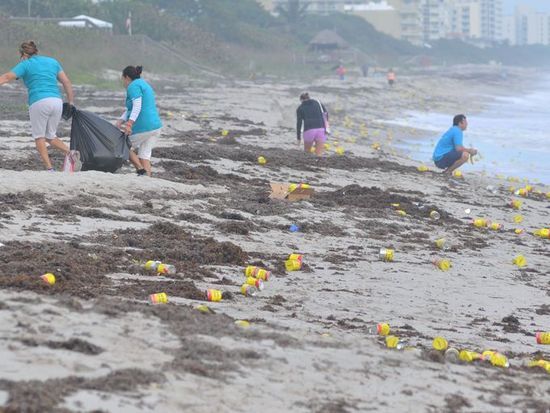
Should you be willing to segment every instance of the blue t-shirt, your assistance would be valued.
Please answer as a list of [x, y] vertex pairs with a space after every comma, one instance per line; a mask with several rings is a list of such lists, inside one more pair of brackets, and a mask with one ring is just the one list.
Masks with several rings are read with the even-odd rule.
[[444, 155], [451, 152], [455, 150], [456, 146], [463, 146], [463, 132], [461, 128], [457, 126], [453, 126], [444, 134], [437, 144], [434, 151], [433, 156], [433, 161], [438, 161], [442, 159]]
[[142, 104], [141, 111], [133, 126], [133, 133], [140, 133], [152, 131], [162, 127], [162, 123], [160, 119], [156, 105], [155, 94], [151, 86], [147, 82], [142, 79], [135, 79], [128, 85], [127, 92], [126, 105], [128, 112], [128, 117], [131, 112], [133, 105], [132, 100], [142, 97]]
[[22, 61], [11, 70], [17, 78], [22, 79], [28, 90], [28, 103], [30, 105], [44, 98], [56, 97], [61, 98], [62, 96], [59, 89], [57, 77], [59, 73], [64, 71], [58, 61], [50, 57], [44, 56], [36, 56], [36, 55]]

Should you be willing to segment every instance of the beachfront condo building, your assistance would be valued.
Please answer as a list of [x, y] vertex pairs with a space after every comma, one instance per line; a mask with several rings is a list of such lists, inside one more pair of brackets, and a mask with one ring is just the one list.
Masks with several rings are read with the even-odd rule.
[[259, 0], [269, 10], [276, 13], [278, 7], [289, 7], [291, 2], [307, 5], [306, 13], [329, 14], [335, 12], [351, 13], [360, 16], [369, 22], [378, 30], [399, 39], [405, 40], [416, 45], [423, 45], [435, 40], [443, 38], [458, 38], [479, 43], [488, 43], [501, 40], [503, 36], [503, 29], [502, 0]]
[[515, 10], [514, 14], [509, 16], [505, 16], [503, 21], [504, 33], [504, 38], [510, 45], [550, 45], [550, 14], [546, 13], [538, 12], [532, 8], [524, 5], [519, 5]]

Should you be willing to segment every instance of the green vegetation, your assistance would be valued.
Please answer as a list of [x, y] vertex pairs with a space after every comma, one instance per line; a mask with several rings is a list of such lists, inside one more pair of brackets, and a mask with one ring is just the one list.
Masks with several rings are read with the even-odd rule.
[[[102, 72], [106, 69], [119, 70], [128, 64], [145, 64], [146, 70], [171, 73], [194, 73], [200, 65], [218, 72], [243, 76], [260, 73], [290, 76], [313, 76], [330, 73], [339, 58], [350, 68], [362, 64], [404, 67], [418, 61], [415, 57], [422, 56], [435, 63], [486, 63], [492, 60], [507, 64], [550, 65], [550, 47], [500, 47], [481, 49], [459, 41], [442, 40], [433, 44], [431, 49], [417, 47], [378, 32], [367, 22], [357, 16], [338, 14], [328, 16], [306, 15], [300, 0], [289, 0], [288, 4], [280, 9], [280, 17], [271, 16], [254, 0], [109, 0], [97, 3], [87, 0], [32, 0], [31, 15], [45, 17], [70, 17], [80, 14], [86, 14], [114, 23], [113, 35], [89, 30], [63, 29], [51, 24], [42, 24], [2, 21], [0, 25], [0, 69], [7, 70], [17, 59], [17, 44], [24, 39], [32, 38], [38, 41], [43, 52], [58, 57], [73, 77], [96, 84], [104, 82]], [[328, 62], [322, 63], [319, 55], [308, 52], [308, 43], [318, 32], [327, 28], [333, 30], [349, 43], [351, 51], [332, 53]], [[27, 1], [3, 0], [0, 4], [0, 16], [27, 16]], [[125, 24], [130, 11], [132, 15], [133, 38], [126, 36]]]

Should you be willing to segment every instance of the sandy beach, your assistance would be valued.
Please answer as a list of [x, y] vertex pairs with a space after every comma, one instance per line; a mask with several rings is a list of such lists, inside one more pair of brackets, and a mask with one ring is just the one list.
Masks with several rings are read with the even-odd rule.
[[[25, 92], [20, 86], [5, 87], [0, 96], [0, 325], [0, 412], [303, 412], [541, 412], [550, 411], [550, 376], [543, 369], [523, 367], [525, 360], [550, 357], [549, 349], [535, 342], [536, 331], [550, 331], [550, 240], [534, 236], [534, 230], [550, 227], [550, 188], [537, 184], [529, 197], [514, 197], [508, 188], [526, 186], [525, 182], [473, 173], [463, 166], [463, 179], [450, 179], [433, 170], [418, 172], [419, 163], [395, 148], [402, 140], [425, 137], [421, 128], [389, 126], [385, 121], [401, 117], [406, 110], [477, 113], [497, 96], [521, 94], [535, 87], [530, 81], [531, 71], [510, 69], [507, 81], [498, 77], [496, 68], [471, 66], [445, 70], [445, 75], [426, 73], [398, 77], [396, 88], [390, 89], [383, 78], [339, 80], [327, 78], [305, 85], [297, 81], [197, 81], [189, 79], [151, 77], [165, 126], [160, 146], [153, 153], [154, 178], [138, 177], [129, 166], [114, 174], [91, 172], [69, 174], [44, 172], [32, 142], [24, 106]], [[296, 146], [295, 113], [303, 90], [322, 100], [330, 110], [333, 133], [328, 154], [320, 159]], [[509, 358], [510, 368], [495, 367], [486, 362], [451, 363], [431, 347], [435, 336], [444, 336], [452, 347], [474, 351], [497, 350]], [[124, 93], [77, 87], [77, 105], [113, 120], [123, 109]], [[245, 297], [239, 293], [245, 265], [260, 265], [274, 274], [257, 297]], [[291, 202], [269, 198], [270, 182], [310, 184], [316, 191], [310, 200]], [[379, 322], [386, 322], [407, 348], [390, 350], [374, 330]], [[175, 275], [157, 276], [143, 269], [145, 260], [161, 260], [177, 267]], [[283, 263], [290, 253], [304, 254], [302, 271], [287, 272]], [[500, 231], [474, 227], [471, 223], [476, 216], [504, 224]], [[225, 292], [222, 302], [205, 302], [204, 292], [211, 287]], [[169, 304], [150, 306], [148, 295], [165, 291]], [[379, 248], [395, 249], [394, 262], [380, 261]], [[441, 257], [453, 262], [450, 271], [440, 271], [432, 262]], [[57, 283], [50, 287], [39, 280], [46, 271], [56, 274]], [[511, 262], [518, 255], [526, 256], [527, 266], [519, 268]], [[519, 212], [508, 206], [513, 198], [524, 202]], [[445, 250], [436, 249], [434, 241], [445, 237]], [[70, 123], [62, 123], [62, 136], [69, 136]], [[249, 320], [250, 327], [235, 325], [235, 320]], [[62, 158], [54, 154], [55, 167], [61, 168]], [[266, 166], [257, 164], [258, 155], [267, 158]], [[436, 221], [429, 216], [434, 209], [442, 216]], [[291, 223], [299, 226], [299, 232], [289, 232]], [[195, 309], [205, 303], [211, 312]], [[513, 222], [520, 213], [524, 222]]]

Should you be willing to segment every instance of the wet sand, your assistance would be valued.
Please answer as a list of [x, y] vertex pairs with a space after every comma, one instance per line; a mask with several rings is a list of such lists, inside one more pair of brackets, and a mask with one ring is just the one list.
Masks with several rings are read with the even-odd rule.
[[[362, 79], [353, 83], [324, 78], [307, 87], [296, 82], [224, 82], [211, 86], [183, 79], [154, 81], [166, 126], [160, 147], [154, 151], [154, 178], [137, 177], [128, 166], [115, 175], [91, 172], [70, 175], [44, 172], [34, 149], [22, 104], [25, 95], [19, 87], [2, 89], [0, 133], [0, 263], [0, 356], [4, 363], [0, 380], [0, 409], [7, 412], [124, 411], [254, 412], [473, 411], [545, 411], [550, 409], [548, 373], [521, 367], [521, 361], [535, 357], [550, 358], [549, 351], [535, 343], [534, 332], [550, 330], [549, 241], [532, 236], [532, 231], [549, 225], [550, 200], [535, 194], [524, 201], [521, 211], [511, 210], [508, 186], [521, 184], [469, 172], [466, 165], [463, 180], [449, 179], [436, 172], [418, 172], [417, 163], [394, 149], [400, 139], [422, 136], [421, 124], [417, 129], [390, 127], [382, 122], [410, 109], [470, 112], [482, 109], [495, 96], [527, 89], [526, 72], [517, 72], [514, 82], [499, 80], [491, 69], [468, 67], [440, 76], [423, 75], [399, 77], [397, 87], [390, 90], [382, 79]], [[320, 159], [298, 150], [294, 128], [298, 92], [307, 89], [331, 109], [333, 134], [329, 155]], [[497, 350], [509, 356], [511, 368], [502, 369], [484, 364], [450, 364], [431, 348], [431, 340], [440, 334], [458, 349]], [[122, 108], [123, 94], [78, 88], [78, 106], [113, 118]], [[310, 200], [293, 203], [269, 199], [271, 182], [309, 182], [316, 192]], [[264, 266], [274, 273], [258, 297], [243, 297], [239, 292], [245, 264]], [[379, 322], [386, 322], [408, 347], [408, 351], [389, 350], [371, 330]], [[176, 275], [153, 276], [140, 266], [146, 259], [159, 259], [178, 267]], [[295, 251], [304, 254], [303, 271], [287, 272], [283, 264], [287, 255]], [[484, 217], [505, 224], [501, 232], [472, 227], [472, 217]], [[171, 303], [154, 307], [147, 303], [148, 294], [167, 292]], [[208, 287], [225, 291], [220, 303], [206, 303], [203, 294]], [[395, 262], [387, 263], [377, 259], [381, 247], [395, 248]], [[444, 273], [431, 264], [435, 258], [450, 258], [454, 267]], [[51, 287], [39, 282], [40, 274], [54, 272], [58, 281]], [[521, 270], [511, 263], [516, 254], [524, 254], [529, 265]], [[435, 249], [434, 239], [447, 239], [445, 252]], [[194, 308], [205, 303], [213, 311], [205, 314]], [[249, 320], [250, 328], [235, 326], [234, 320]], [[405, 217], [395, 213], [394, 203], [407, 212]], [[440, 212], [440, 220], [429, 219], [432, 209]], [[525, 218], [522, 224], [512, 222], [518, 212]], [[260, 154], [268, 160], [264, 167], [256, 163]], [[345, 155], [334, 154], [335, 140]], [[292, 223], [301, 227], [297, 233], [287, 230]], [[514, 233], [516, 226], [527, 230], [522, 236]], [[63, 159], [54, 155], [58, 169]], [[61, 128], [67, 137], [68, 123]]]

